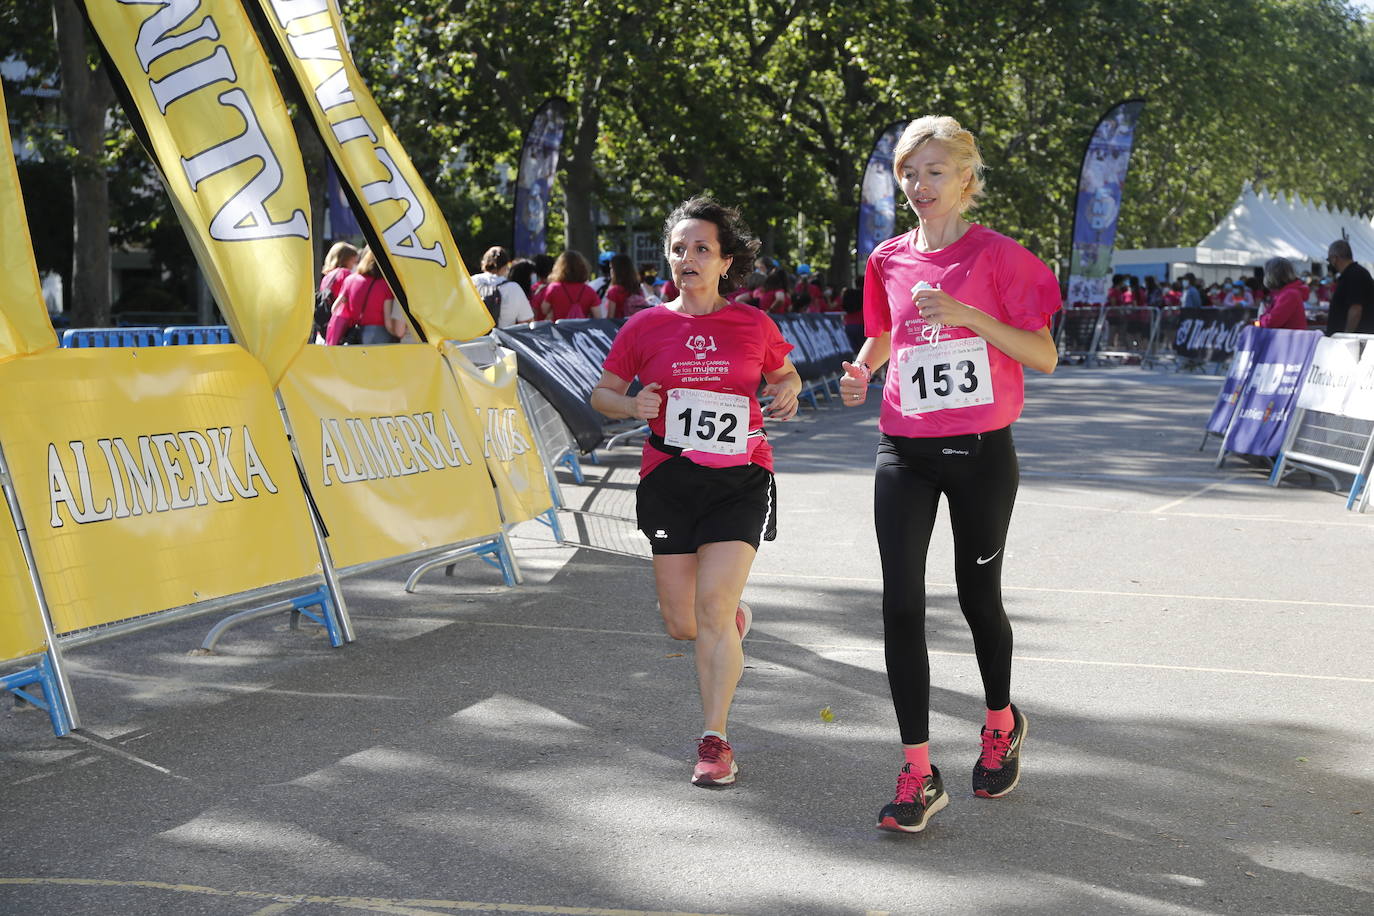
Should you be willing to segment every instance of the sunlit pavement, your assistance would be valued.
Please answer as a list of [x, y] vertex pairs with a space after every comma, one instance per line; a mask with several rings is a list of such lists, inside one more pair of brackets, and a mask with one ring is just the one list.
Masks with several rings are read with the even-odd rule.
[[405, 567], [345, 583], [359, 641], [341, 650], [277, 617], [232, 630], [213, 657], [189, 656], [213, 621], [190, 622], [75, 651], [69, 655], [85, 733], [56, 741], [40, 713], [6, 707], [0, 715], [0, 817], [11, 846], [0, 876], [0, 912], [77, 914], [608, 913], [1374, 913], [1374, 662], [1374, 517], [1345, 512], [1344, 497], [1306, 479], [1272, 490], [1263, 471], [1234, 458], [1215, 469], [1216, 439], [1197, 451], [1219, 378], [1115, 369], [1068, 369], [1029, 381], [1030, 406], [1015, 430], [1023, 476], [1004, 575], [1017, 643], [1012, 696], [1031, 719], [1021, 786], [1002, 801], [974, 799], [967, 783], [978, 745], [982, 689], [955, 596], [947, 523], [938, 524], [929, 565], [933, 753], [953, 800], [921, 836], [893, 836], [872, 828], [901, 763], [882, 661], [879, 571], [870, 517], [875, 406], [846, 411], [830, 401], [777, 431], [781, 537], [761, 551], [747, 595], [757, 614], [730, 729], [742, 772], [737, 788], [706, 792], [687, 784], [699, 722], [691, 647], [662, 635], [644, 545], [629, 523], [636, 451], [624, 448], [587, 467], [588, 485], [568, 488], [567, 530], [606, 550], [560, 548], [534, 523], [516, 531], [526, 585], [512, 590], [476, 559], [426, 575], [414, 596], [402, 593]]

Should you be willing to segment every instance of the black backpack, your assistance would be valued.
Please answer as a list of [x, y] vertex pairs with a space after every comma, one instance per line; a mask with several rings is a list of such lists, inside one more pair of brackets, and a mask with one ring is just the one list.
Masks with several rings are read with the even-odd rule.
[[494, 322], [499, 324], [499, 319], [502, 300], [500, 288], [507, 283], [515, 282], [509, 279], [503, 279], [498, 283], [489, 287], [488, 291], [481, 295], [482, 300], [491, 315]]
[[315, 333], [322, 337], [324, 336], [332, 313], [334, 298], [330, 290], [326, 289], [316, 291], [313, 315], [314, 329]]

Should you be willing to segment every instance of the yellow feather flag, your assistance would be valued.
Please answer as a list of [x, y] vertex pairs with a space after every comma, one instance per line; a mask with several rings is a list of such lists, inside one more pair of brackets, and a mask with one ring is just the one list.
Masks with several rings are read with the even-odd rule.
[[111, 79], [138, 134], [157, 165], [209, 285], [238, 342], [262, 363], [275, 386], [305, 343], [312, 323], [314, 281], [309, 195], [302, 158], [290, 118], [267, 57], [239, 0], [120, 0], [116, 2], [80, 2], [111, 66]]
[[468, 340], [488, 332], [493, 323], [462, 262], [453, 235], [436, 202], [365, 85], [351, 57], [337, 6], [330, 0], [244, 0], [259, 5], [265, 26], [264, 36], [273, 42], [285, 72], [290, 72], [300, 84], [320, 134], [352, 200], [364, 212], [365, 232], [398, 296], [434, 345], [446, 338]]
[[34, 258], [8, 125], [7, 110], [0, 90], [0, 362], [56, 347], [57, 341], [46, 307]]

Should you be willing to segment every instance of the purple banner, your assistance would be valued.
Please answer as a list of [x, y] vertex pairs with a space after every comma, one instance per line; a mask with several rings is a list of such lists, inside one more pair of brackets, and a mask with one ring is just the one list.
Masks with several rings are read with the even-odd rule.
[[879, 136], [870, 155], [862, 180], [856, 240], [856, 264], [861, 275], [869, 255], [879, 243], [895, 235], [895, 222], [897, 185], [893, 170], [894, 166], [893, 157], [894, 148], [906, 126], [906, 122], [894, 122]]
[[1250, 341], [1251, 364], [1239, 389], [1234, 411], [1226, 430], [1223, 451], [1242, 454], [1273, 457], [1278, 454], [1295, 407], [1300, 386], [1322, 334], [1316, 330], [1305, 331], [1253, 328], [1241, 339]]
[[[1227, 376], [1206, 427], [1207, 431], [1219, 435], [1225, 434], [1235, 410], [1238, 399], [1249, 380], [1259, 328], [1249, 323], [1240, 333], [1234, 345]], [[1179, 340], [1184, 340], [1184, 334], [1180, 330]]]
[[341, 185], [337, 170], [331, 161], [327, 166], [326, 196], [328, 224], [328, 231], [325, 238], [332, 241], [361, 238], [363, 233], [346, 195]]
[[1069, 305], [1105, 304], [1111, 276], [1111, 265], [1123, 188], [1129, 165], [1137, 123], [1144, 101], [1126, 101], [1113, 107], [1097, 125], [1085, 151], [1080, 172], [1075, 214], [1068, 298]]
[[513, 251], [516, 257], [527, 257], [547, 252], [547, 220], [549, 201], [553, 179], [557, 171], [565, 121], [566, 103], [561, 99], [549, 99], [536, 113], [522, 147], [515, 198]]

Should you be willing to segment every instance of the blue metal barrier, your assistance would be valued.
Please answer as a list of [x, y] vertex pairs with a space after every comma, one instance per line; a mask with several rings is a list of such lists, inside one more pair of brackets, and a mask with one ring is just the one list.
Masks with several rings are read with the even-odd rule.
[[163, 329], [159, 327], [146, 327], [92, 328], [68, 329], [62, 333], [61, 348], [106, 347], [141, 347], [160, 346], [163, 341]]
[[215, 326], [169, 326], [163, 330], [161, 342], [165, 346], [179, 345], [226, 344], [235, 342], [227, 325]]

